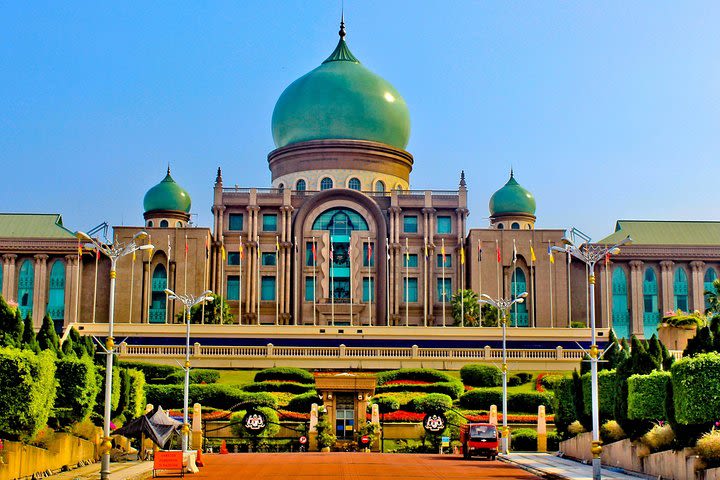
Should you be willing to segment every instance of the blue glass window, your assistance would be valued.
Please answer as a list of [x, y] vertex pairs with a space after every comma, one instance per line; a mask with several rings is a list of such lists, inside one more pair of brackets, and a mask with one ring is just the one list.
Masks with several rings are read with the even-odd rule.
[[688, 285], [687, 276], [684, 269], [682, 267], [678, 267], [675, 272], [674, 279], [674, 309], [686, 312], [688, 311]]
[[268, 232], [272, 232], [277, 231], [277, 214], [265, 214], [262, 216], [263, 222], [263, 231]]
[[519, 223], [515, 222], [514, 221], [511, 225], [511, 229], [514, 230], [519, 230], [520, 228], [520, 227]]
[[234, 231], [243, 231], [243, 218], [244, 220], [243, 214], [229, 214], [229, 230]]
[[227, 284], [226, 299], [229, 301], [235, 301], [239, 300], [239, 296], [240, 280], [239, 276], [235, 275], [231, 275], [227, 277]]
[[708, 299], [709, 295], [717, 295], [718, 293], [715, 287], [713, 282], [717, 279], [716, 271], [712, 268], [708, 268], [705, 273], [704, 278], [704, 283], [705, 307], [707, 310], [710, 306]]
[[444, 297], [446, 302], [450, 302], [452, 295], [452, 283], [450, 278], [438, 278], [437, 285], [437, 301], [442, 302]]
[[414, 215], [405, 215], [403, 218], [403, 229], [404, 233], [417, 233], [418, 229], [418, 217]]
[[[315, 259], [313, 257], [313, 242], [306, 242], [306, 261], [305, 265], [308, 266], [314, 266], [315, 263]], [[317, 245], [316, 243], [316, 247], [317, 249]]]
[[55, 261], [52, 266], [49, 281], [49, 291], [47, 312], [53, 320], [60, 320], [60, 326], [62, 326], [65, 308], [65, 265], [60, 261]]
[[383, 181], [377, 181], [375, 187], [375, 191], [378, 192], [385, 192], [386, 189]]
[[618, 266], [612, 271], [612, 327], [618, 338], [630, 338], [630, 318], [627, 293], [627, 278], [624, 269]]
[[240, 263], [240, 256], [239, 252], [227, 252], [227, 264], [230, 265], [239, 265]]
[[437, 216], [437, 234], [448, 234], [452, 233], [452, 224], [450, 216]]
[[276, 292], [276, 280], [274, 276], [263, 276], [261, 280], [261, 300], [268, 301], [274, 301]]
[[363, 244], [363, 267], [373, 267], [375, 264], [375, 252], [374, 243], [370, 241], [370, 255], [368, 259], [368, 243], [366, 240]]
[[376, 300], [375, 299], [374, 284], [374, 279], [371, 277], [363, 277], [363, 302], [368, 302]]
[[[516, 326], [525, 327], [529, 326], [529, 317], [526, 302], [513, 304], [510, 314], [511, 326]], [[511, 296], [514, 300], [518, 294], [519, 295], [527, 291], [526, 277], [522, 269], [516, 267], [511, 282]]]
[[262, 265], [265, 266], [275, 266], [276, 264], [276, 252], [263, 252], [262, 255]]
[[418, 302], [418, 278], [409, 278], [403, 280], [403, 302], [409, 303], [410, 302]]
[[360, 189], [361, 191], [361, 183], [359, 179], [355, 178], [351, 178], [348, 183], [348, 187], [351, 189], [359, 191]]
[[439, 254], [437, 256], [437, 268], [442, 268], [443, 266], [443, 256], [444, 258], [444, 267], [447, 268], [451, 268], [452, 266], [452, 260], [451, 255], [446, 253], [445, 255]]
[[18, 292], [17, 296], [18, 302], [18, 307], [23, 318], [27, 317], [32, 312], [33, 306], [34, 282], [34, 269], [31, 260], [25, 260], [22, 264], [20, 269], [18, 281]]
[[296, 191], [305, 191], [306, 189], [306, 184], [305, 180], [301, 179], [296, 182]]
[[158, 264], [153, 271], [151, 287], [152, 287], [149, 323], [165, 323], [166, 319], [166, 295], [164, 291], [168, 287], [167, 274], [164, 264]]
[[404, 267], [414, 268], [418, 267], [418, 255], [416, 254], [411, 254], [407, 255], [403, 254], [403, 261]]
[[350, 235], [349, 231], [364, 230], [368, 230], [368, 225], [364, 218], [354, 210], [346, 208], [332, 208], [320, 214], [313, 223], [312, 230], [330, 230], [331, 235]]
[[320, 186], [320, 190], [327, 190], [333, 188], [333, 181], [330, 177], [326, 177], [321, 180]]
[[314, 299], [315, 293], [316, 279], [313, 277], [305, 277], [305, 301], [313, 301]]
[[658, 294], [657, 277], [653, 268], [649, 267], [645, 270], [643, 285], [643, 331], [645, 338], [650, 338], [652, 335], [657, 333], [657, 328], [660, 318], [660, 314], [658, 302]]

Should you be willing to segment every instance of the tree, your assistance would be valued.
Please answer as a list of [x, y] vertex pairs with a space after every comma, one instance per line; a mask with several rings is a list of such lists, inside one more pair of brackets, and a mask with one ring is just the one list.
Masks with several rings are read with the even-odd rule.
[[464, 315], [464, 326], [478, 326], [478, 322], [480, 321], [480, 308], [477, 294], [471, 290], [458, 290], [451, 298], [452, 315], [455, 320], [455, 325], [460, 326], [463, 322], [460, 317]]
[[648, 344], [648, 354], [653, 357], [656, 361], [660, 369], [662, 367], [663, 357], [662, 350], [662, 346], [656, 334], [653, 334], [651, 338], [649, 339]]
[[704, 353], [708, 353], [714, 350], [714, 336], [710, 326], [706, 326], [697, 330], [695, 336], [689, 340], [687, 345], [683, 353], [683, 357], [690, 356], [695, 356]]
[[4, 299], [0, 295], [0, 346], [19, 347], [21, 344], [24, 326], [22, 320], [19, 310], [12, 307], [6, 303]]
[[22, 340], [22, 347], [33, 351], [38, 354], [40, 351], [39, 345], [37, 341], [31, 316], [30, 316], [29, 312], [24, 321], [24, 326]]
[[605, 360], [599, 364], [599, 370], [612, 370], [616, 368], [621, 348], [620, 344], [613, 330], [610, 329], [608, 340], [608, 344], [603, 354], [602, 360]]
[[55, 330], [54, 323], [49, 315], [46, 314], [43, 319], [43, 323], [37, 335], [37, 340], [41, 350], [49, 350], [57, 354], [61, 353], [59, 343], [59, 339]]
[[489, 304], [482, 304], [481, 311], [482, 327], [494, 327], [499, 326], [499, 313], [497, 308]]
[[[208, 295], [214, 298], [212, 302], [205, 302], [204, 310], [204, 324], [221, 324], [221, 310], [222, 312], [222, 324], [230, 324], [234, 322], [234, 317], [230, 312], [229, 307], [225, 299], [215, 294]], [[202, 323], [203, 304], [199, 304], [192, 307], [190, 313], [191, 323], [196, 324]], [[184, 322], [183, 317], [184, 309], [177, 317]]]
[[720, 315], [720, 278], [718, 278], [713, 281], [713, 288], [710, 290], [706, 290], [704, 293], [708, 306], [706, 310], [706, 314], [715, 316]]

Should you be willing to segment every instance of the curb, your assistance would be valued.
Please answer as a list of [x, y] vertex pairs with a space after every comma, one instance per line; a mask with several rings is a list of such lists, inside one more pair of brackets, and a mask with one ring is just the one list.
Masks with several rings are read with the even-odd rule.
[[498, 455], [497, 459], [501, 461], [506, 463], [511, 464], [519, 468], [542, 478], [550, 480], [569, 480], [569, 478], [561, 475], [550, 473], [519, 463], [505, 456]]

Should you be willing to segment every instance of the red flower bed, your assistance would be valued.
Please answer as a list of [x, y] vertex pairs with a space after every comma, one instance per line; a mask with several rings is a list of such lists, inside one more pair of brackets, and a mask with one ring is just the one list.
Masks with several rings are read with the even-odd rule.
[[396, 384], [407, 385], [427, 385], [431, 384], [431, 382], [419, 380], [399, 379], [395, 379], [397, 380], [391, 380], [384, 383], [383, 385], [392, 385]]
[[289, 421], [307, 421], [310, 417], [310, 413], [302, 413], [292, 412], [284, 410], [278, 410], [279, 419]]
[[[382, 421], [395, 422], [421, 422], [424, 417], [424, 413], [419, 413], [399, 410], [386, 414], [382, 414], [381, 417]], [[367, 419], [371, 419], [371, 415], [367, 414]]]
[[545, 372], [539, 374], [536, 379], [535, 386], [535, 390], [539, 392], [543, 392], [546, 390], [545, 389], [542, 385], [542, 378], [549, 374]]
[[[424, 417], [425, 413], [419, 413], [400, 410], [382, 415], [382, 421], [395, 422], [421, 422]], [[508, 414], [508, 422], [513, 423], [537, 423], [537, 415]], [[482, 423], [487, 423], [489, 420], [489, 414], [481, 414], [477, 415], [469, 415], [466, 417], [469, 422]], [[554, 415], [546, 415], [546, 421], [551, 423], [554, 422]], [[502, 414], [498, 412], [498, 421], [502, 421]], [[371, 415], [367, 414], [367, 419], [371, 420]]]

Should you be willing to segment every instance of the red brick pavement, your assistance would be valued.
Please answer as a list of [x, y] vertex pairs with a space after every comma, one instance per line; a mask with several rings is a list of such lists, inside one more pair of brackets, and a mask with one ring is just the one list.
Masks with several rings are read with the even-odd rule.
[[487, 479], [535, 479], [539, 478], [504, 462], [475, 459], [467, 461], [456, 455], [385, 454], [363, 453], [257, 453], [255, 454], [211, 454], [203, 455], [204, 467], [200, 469], [200, 473], [190, 476], [193, 479], [252, 480], [309, 479], [353, 479], [373, 480], [396, 479], [460, 479], [464, 480]]

